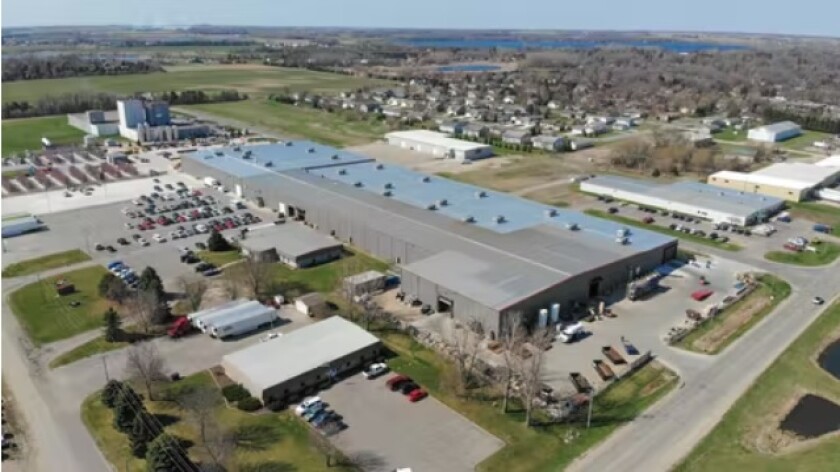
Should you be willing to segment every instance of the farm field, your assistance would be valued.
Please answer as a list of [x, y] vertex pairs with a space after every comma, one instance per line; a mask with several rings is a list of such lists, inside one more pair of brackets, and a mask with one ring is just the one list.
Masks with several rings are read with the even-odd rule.
[[44, 96], [78, 92], [105, 92], [119, 94], [127, 94], [137, 92], [156, 92], [188, 89], [209, 91], [227, 89], [233, 89], [254, 95], [266, 95], [286, 89], [325, 93], [354, 89], [365, 86], [384, 85], [386, 81], [298, 69], [274, 67], [254, 64], [243, 65], [177, 66], [167, 72], [110, 76], [95, 76], [8, 82], [2, 83], [3, 101], [34, 101]]
[[[84, 134], [81, 130], [74, 128], [67, 124], [67, 117], [63, 115], [42, 117], [17, 119], [12, 120], [2, 119], [2, 156], [6, 156], [27, 150], [36, 150], [41, 148], [41, 137], [47, 137], [54, 145], [69, 144], [77, 144], [81, 145]], [[3, 88], [5, 94], [6, 83]]]
[[251, 99], [245, 101], [178, 107], [188, 113], [192, 110], [210, 115], [233, 120], [277, 132], [285, 136], [307, 139], [333, 146], [345, 146], [363, 144], [379, 139], [389, 128], [384, 122], [373, 120], [351, 120], [338, 113], [329, 113], [324, 111], [294, 106], [261, 99]]

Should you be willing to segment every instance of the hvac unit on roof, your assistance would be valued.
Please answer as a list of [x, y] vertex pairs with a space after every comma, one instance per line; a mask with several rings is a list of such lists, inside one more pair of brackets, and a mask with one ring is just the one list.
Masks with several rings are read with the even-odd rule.
[[293, 142], [291, 141], [287, 141], [283, 143], [285, 146], [289, 147], [293, 146]]
[[310, 153], [314, 153], [316, 152], [315, 148], [309, 147], [311, 148], [308, 148], [307, 152]]
[[441, 199], [437, 201], [437, 205], [440, 207], [446, 206], [448, 205], [448, 201], [445, 199]]
[[380, 163], [381, 164], [378, 164], [374, 167], [378, 170], [382, 170], [384, 169], [384, 165]]
[[388, 197], [392, 196], [392, 191], [390, 190], [384, 190], [382, 193], [382, 195]]
[[475, 194], [476, 198], [485, 198], [487, 195], [488, 194], [484, 191], [477, 191]]
[[467, 215], [462, 218], [462, 221], [466, 223], [473, 223], [475, 222], [475, 218], [471, 215]]
[[385, 189], [391, 189], [393, 188], [393, 184], [389, 182], [387, 183], [385, 183], [384, 186]]
[[241, 151], [241, 148], [238, 146], [236, 146], [232, 149], [237, 152]]
[[216, 152], [215, 150], [215, 155], [218, 156], [222, 156], [224, 155], [223, 151], [219, 150], [217, 150]]
[[428, 210], [436, 210], [437, 208], [436, 204], [435, 203], [431, 203], [425, 208]]
[[337, 154], [333, 154], [331, 157], [332, 160], [339, 160], [340, 158], [341, 157]]
[[579, 225], [577, 223], [571, 222], [566, 224], [566, 228], [572, 231], [576, 231], [580, 229]]
[[623, 228], [618, 229], [616, 232], [617, 237], [622, 238], [620, 237], [625, 237], [629, 235], [629, 229], [623, 227]]
[[493, 222], [499, 224], [504, 223], [506, 220], [504, 216], [502, 215], [498, 215], [493, 217]]
[[430, 182], [430, 177], [426, 176], [423, 176], [421, 179], [422, 182], [426, 183]]
[[629, 244], [630, 241], [628, 237], [624, 236], [618, 236], [617, 238], [616, 236], [615, 242], [620, 244], [625, 245]]
[[557, 216], [557, 210], [552, 208], [550, 208], [545, 210], [545, 215], [548, 217], [553, 217]]
[[354, 182], [354, 186], [357, 187], [361, 187], [363, 186], [363, 182], [359, 181], [355, 181], [357, 182]]
[[272, 167], [273, 165], [274, 164], [270, 161], [266, 162], [265, 162], [264, 166], [267, 167]]
[[243, 159], [250, 159], [251, 155], [252, 155], [252, 151], [248, 150], [243, 153]]
[[339, 175], [345, 175], [347, 174], [347, 170], [345, 169], [340, 169], [338, 172]]

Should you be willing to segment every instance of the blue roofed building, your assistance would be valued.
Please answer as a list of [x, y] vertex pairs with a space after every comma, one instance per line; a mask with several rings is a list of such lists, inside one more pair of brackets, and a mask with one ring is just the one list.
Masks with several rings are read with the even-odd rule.
[[401, 290], [437, 310], [450, 312], [455, 318], [482, 329], [492, 337], [504, 328], [508, 313], [518, 312], [535, 319], [540, 310], [559, 303], [561, 314], [570, 313], [576, 305], [594, 302], [607, 295], [623, 291], [629, 279], [648, 272], [676, 255], [677, 241], [673, 237], [620, 224], [436, 176], [425, 175], [395, 164], [382, 163], [361, 155], [303, 141], [289, 143], [210, 149], [184, 156], [181, 169], [199, 178], [213, 177], [242, 197], [261, 202], [330, 236], [394, 264], [401, 273]]

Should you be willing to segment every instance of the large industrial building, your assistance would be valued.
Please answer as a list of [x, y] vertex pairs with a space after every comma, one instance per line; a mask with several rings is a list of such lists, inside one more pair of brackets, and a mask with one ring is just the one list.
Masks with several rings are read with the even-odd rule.
[[800, 126], [790, 121], [785, 121], [750, 129], [748, 132], [748, 140], [771, 143], [778, 142], [793, 138], [803, 134]]
[[281, 337], [251, 346], [223, 357], [221, 364], [226, 374], [231, 380], [244, 386], [251, 394], [267, 404], [278, 402], [286, 403], [304, 392], [316, 389], [347, 371], [361, 367], [379, 358], [383, 354], [380, 340], [360, 327], [338, 316], [327, 319], [285, 334]]
[[84, 113], [72, 114], [67, 115], [69, 125], [81, 130], [90, 135], [98, 137], [112, 136], [119, 134], [119, 120], [116, 111], [110, 111], [106, 112], [99, 110], [91, 110]]
[[656, 184], [635, 179], [612, 176], [598, 176], [580, 183], [580, 187], [582, 191], [611, 197], [622, 200], [692, 216], [699, 217], [713, 221], [745, 226], [761, 222], [784, 207], [784, 199], [716, 187], [696, 182], [687, 181], [668, 184]]
[[799, 162], [787, 162], [773, 164], [765, 168], [749, 173], [730, 171], [720, 171], [709, 176], [707, 182], [714, 186], [731, 189], [746, 193], [755, 193], [797, 202], [811, 197], [815, 191], [823, 187], [829, 187], [840, 181], [840, 167], [818, 165]]
[[443, 133], [425, 130], [394, 131], [385, 135], [386, 140], [389, 144], [414, 151], [426, 153], [439, 158], [450, 158], [462, 161], [467, 161], [486, 158], [493, 155], [492, 147], [488, 145], [452, 138]]
[[402, 290], [438, 311], [450, 312], [455, 318], [483, 328], [492, 338], [502, 329], [509, 313], [520, 312], [529, 317], [559, 302], [562, 313], [611, 293], [622, 291], [629, 279], [649, 271], [676, 255], [677, 240], [671, 237], [539, 203], [442, 178], [423, 174], [395, 165], [379, 163], [366, 157], [309, 142], [296, 141], [276, 144], [210, 149], [182, 156], [182, 170], [200, 178], [213, 177], [240, 196], [283, 212], [290, 218], [302, 220], [312, 228], [397, 265], [401, 273]]
[[210, 127], [200, 124], [180, 123], [172, 122], [168, 103], [156, 100], [148, 101], [137, 99], [117, 100], [117, 113], [119, 121], [118, 131], [121, 136], [125, 138], [139, 143], [156, 142], [172, 142], [178, 140], [208, 136]]

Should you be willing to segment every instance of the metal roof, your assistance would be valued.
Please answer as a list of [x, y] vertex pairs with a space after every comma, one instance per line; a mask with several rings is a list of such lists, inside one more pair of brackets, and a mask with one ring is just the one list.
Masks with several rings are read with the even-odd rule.
[[762, 126], [754, 129], [761, 130], [768, 132], [774, 133], [778, 133], [794, 129], [800, 129], [799, 125], [791, 121], [784, 121]]
[[249, 231], [246, 238], [240, 241], [245, 248], [254, 251], [261, 251], [274, 248], [280, 253], [292, 258], [302, 257], [317, 251], [325, 250], [342, 246], [342, 243], [332, 238], [298, 223], [291, 222], [283, 224], [261, 227]]
[[368, 162], [374, 159], [309, 141], [288, 141], [272, 144], [262, 144], [204, 149], [193, 154], [184, 155], [183, 158], [194, 159], [224, 172], [241, 178], [245, 178], [272, 172], [279, 172], [296, 169], [310, 169], [322, 167], [338, 166], [362, 162]]
[[834, 155], [829, 157], [828, 157], [817, 162], [814, 165], [822, 167], [840, 167], [840, 155]]
[[252, 391], [252, 395], [259, 395], [267, 389], [319, 368], [327, 367], [331, 363], [345, 356], [380, 343], [379, 339], [360, 327], [338, 316], [334, 316], [286, 334], [278, 338], [250, 346], [234, 353], [223, 356], [222, 361], [223, 367], [232, 367], [234, 371], [242, 374], [247, 379], [234, 379], [260, 391]]
[[758, 212], [779, 206], [783, 203], [783, 199], [751, 193], [746, 193], [696, 182], [685, 181], [668, 184], [659, 184], [617, 176], [598, 176], [581, 183], [582, 187], [588, 190], [588, 186], [599, 186], [638, 194], [640, 196], [660, 199], [664, 208], [670, 203], [678, 203], [695, 207], [743, 217], [747, 217]]
[[384, 136], [388, 139], [404, 139], [436, 146], [439, 146], [461, 151], [467, 151], [489, 147], [489, 145], [452, 138], [443, 133], [426, 130], [408, 130], [406, 131], [398, 131], [388, 133]]
[[840, 169], [834, 167], [818, 166], [813, 164], [800, 162], [786, 162], [782, 163], [777, 163], [756, 171], [751, 174], [754, 175], [775, 178], [795, 180], [808, 183], [812, 186], [820, 185], [840, 173]]

